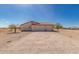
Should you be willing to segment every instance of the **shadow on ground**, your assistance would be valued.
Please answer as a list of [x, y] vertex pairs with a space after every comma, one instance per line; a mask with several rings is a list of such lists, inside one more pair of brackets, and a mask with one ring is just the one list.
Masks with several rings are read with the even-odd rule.
[[42, 31], [38, 30], [34, 31], [35, 30], [31, 31], [33, 30], [24, 30], [21, 32], [58, 32], [54, 30], [48, 30], [50, 31], [46, 30], [48, 31]]

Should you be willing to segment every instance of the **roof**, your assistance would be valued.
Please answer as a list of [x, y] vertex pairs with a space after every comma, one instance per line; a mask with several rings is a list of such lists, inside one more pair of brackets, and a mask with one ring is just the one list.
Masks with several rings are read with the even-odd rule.
[[23, 24], [19, 25], [21, 26], [25, 24], [32, 23], [32, 25], [44, 26], [53, 26], [54, 24], [42, 23], [37, 22], [33, 21], [28, 21], [30, 22], [27, 22]]
[[24, 23], [19, 26], [21, 26], [25, 24], [31, 23], [34, 24], [41, 24], [39, 23], [34, 21], [31, 21]]
[[53, 24], [33, 24], [31, 25], [43, 26], [53, 26]]

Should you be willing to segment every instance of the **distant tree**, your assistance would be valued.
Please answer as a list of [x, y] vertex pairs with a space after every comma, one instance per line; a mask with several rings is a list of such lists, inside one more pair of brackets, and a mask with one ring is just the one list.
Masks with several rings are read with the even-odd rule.
[[10, 26], [9, 24], [9, 29], [15, 33], [16, 33], [17, 26], [15, 24], [11, 24]]
[[63, 28], [63, 26], [59, 23], [57, 23], [56, 26], [57, 31], [60, 31], [58, 30]]

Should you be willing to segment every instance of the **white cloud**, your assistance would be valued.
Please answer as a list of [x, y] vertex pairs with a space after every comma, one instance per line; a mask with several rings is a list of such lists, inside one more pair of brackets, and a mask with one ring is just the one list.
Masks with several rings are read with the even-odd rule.
[[4, 19], [0, 19], [0, 28], [3, 27], [8, 27], [9, 24], [10, 26], [10, 22]]
[[30, 4], [18, 4], [15, 6], [22, 7], [30, 7], [34, 5]]

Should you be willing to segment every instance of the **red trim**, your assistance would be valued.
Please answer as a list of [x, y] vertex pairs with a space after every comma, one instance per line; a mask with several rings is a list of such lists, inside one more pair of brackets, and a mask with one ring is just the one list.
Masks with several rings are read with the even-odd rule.
[[54, 26], [51, 24], [33, 24], [31, 25], [42, 26]]

